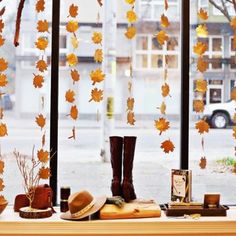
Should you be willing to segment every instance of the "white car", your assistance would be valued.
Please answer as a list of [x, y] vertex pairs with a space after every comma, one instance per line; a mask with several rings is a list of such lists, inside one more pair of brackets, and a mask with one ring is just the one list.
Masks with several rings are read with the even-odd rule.
[[232, 124], [233, 122], [233, 118], [236, 111], [236, 101], [232, 100], [229, 101], [224, 103], [218, 103], [206, 105], [203, 114], [203, 119], [204, 119], [209, 123], [212, 128], [224, 128], [228, 125]]

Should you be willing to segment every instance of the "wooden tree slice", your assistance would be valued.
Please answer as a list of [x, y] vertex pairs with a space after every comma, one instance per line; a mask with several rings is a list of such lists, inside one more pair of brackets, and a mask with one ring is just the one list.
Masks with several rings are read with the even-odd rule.
[[52, 212], [51, 208], [43, 209], [36, 209], [28, 207], [22, 207], [24, 208], [20, 208], [19, 213], [20, 217], [24, 218], [37, 219], [42, 218], [46, 218], [52, 216]]

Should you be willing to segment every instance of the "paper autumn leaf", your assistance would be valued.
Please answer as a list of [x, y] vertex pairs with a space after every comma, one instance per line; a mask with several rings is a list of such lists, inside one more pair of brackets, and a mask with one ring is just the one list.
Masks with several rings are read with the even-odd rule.
[[169, 121], [168, 121], [164, 118], [159, 118], [159, 120], [155, 120], [155, 128], [161, 132], [159, 133], [161, 136], [162, 132], [163, 132], [169, 129], [170, 128], [169, 123], [170, 125]]
[[38, 126], [42, 129], [45, 125], [46, 123], [46, 118], [41, 114], [39, 114], [36, 118], [35, 122], [36, 122]]
[[49, 152], [47, 151], [42, 150], [44, 149], [40, 149], [39, 151], [38, 149], [37, 156], [39, 161], [43, 163], [47, 163], [49, 160]]
[[209, 132], [209, 125], [205, 120], [201, 120], [199, 121], [195, 124], [195, 127], [201, 135], [202, 134], [205, 132], [207, 132], [205, 133]]
[[0, 137], [3, 137], [9, 134], [7, 132], [7, 128], [6, 124], [2, 123], [0, 123]]
[[3, 108], [0, 108], [0, 119], [3, 119], [4, 115], [3, 110], [4, 112]]
[[46, 71], [48, 66], [46, 61], [42, 60], [39, 60], [38, 62], [37, 60], [36, 67], [40, 72], [42, 72]]
[[73, 70], [71, 70], [71, 77], [73, 81], [73, 83], [78, 82], [80, 80], [80, 76], [79, 72], [75, 69]]
[[135, 102], [134, 98], [130, 98], [130, 96], [127, 100], [127, 112], [128, 110], [132, 111], [134, 107], [134, 102]]
[[99, 102], [103, 100], [103, 90], [99, 90], [96, 88], [92, 90], [91, 93], [91, 99], [88, 101], [91, 102], [92, 101]]
[[78, 110], [76, 105], [75, 105], [71, 107], [70, 114], [71, 118], [75, 120], [78, 118]]
[[66, 30], [71, 33], [74, 33], [78, 30], [79, 26], [78, 22], [73, 20], [72, 20], [68, 22], [66, 26]]
[[39, 20], [37, 23], [37, 28], [38, 32], [49, 32], [49, 24], [47, 20]]
[[135, 37], [136, 33], [136, 28], [133, 26], [129, 26], [126, 30], [125, 34], [126, 38], [131, 39]]
[[75, 50], [76, 49], [79, 47], [79, 42], [77, 38], [73, 35], [71, 38], [71, 44]]
[[232, 47], [234, 51], [235, 49], [236, 51], [236, 33], [233, 37]]
[[236, 123], [236, 113], [234, 113], [233, 120], [234, 123]]
[[102, 49], [96, 49], [94, 56], [95, 63], [96, 62], [97, 62], [101, 63], [103, 60], [103, 53]]
[[208, 48], [206, 44], [202, 42], [199, 41], [199, 43], [198, 41], [194, 47], [194, 53], [200, 56], [204, 54], [207, 50]]
[[164, 0], [164, 7], [167, 12], [169, 5], [168, 4], [168, 0]]
[[2, 178], [0, 178], [0, 191], [4, 191], [3, 190], [5, 186]]
[[0, 203], [5, 203], [6, 201], [6, 200], [3, 195], [0, 195]]
[[162, 27], [166, 27], [165, 28], [169, 26], [170, 24], [169, 19], [168, 21], [168, 17], [163, 14], [161, 16], [161, 22], [160, 22]]
[[128, 11], [127, 10], [126, 17], [128, 21], [128, 22], [133, 23], [137, 21], [137, 16], [134, 10], [133, 9]]
[[196, 87], [195, 91], [205, 93], [207, 90], [207, 81], [203, 79], [200, 79], [196, 80]]
[[164, 115], [166, 114], [166, 106], [165, 102], [162, 102], [160, 107], [157, 107], [157, 109], [160, 109], [161, 114]]
[[1, 34], [4, 28], [4, 23], [2, 19], [0, 21], [0, 32]]
[[208, 13], [202, 8], [201, 7], [198, 13], [198, 17], [202, 20], [207, 20], [208, 18]]
[[75, 101], [75, 92], [74, 91], [69, 89], [70, 90], [66, 91], [65, 98], [67, 102], [72, 103]]
[[165, 153], [173, 152], [175, 147], [171, 140], [169, 139], [170, 140], [165, 140], [165, 141], [161, 143], [161, 147]]
[[45, 0], [38, 0], [35, 7], [37, 12], [39, 13], [40, 12], [44, 11], [45, 7]]
[[127, 124], [134, 125], [135, 125], [135, 121], [136, 123], [134, 112], [130, 111], [127, 113]]
[[41, 139], [42, 147], [46, 146], [45, 145], [46, 139], [46, 135], [44, 131], [44, 134], [43, 134]]
[[234, 17], [233, 19], [232, 17], [230, 24], [232, 29], [235, 30], [236, 30], [236, 17]]
[[231, 91], [231, 99], [236, 101], [236, 87], [234, 87]]
[[68, 139], [72, 139], [72, 137], [75, 141], [76, 137], [75, 132], [75, 127], [73, 127], [72, 130], [72, 135], [68, 137]]
[[164, 85], [163, 84], [161, 88], [162, 92], [162, 96], [165, 97], [169, 95], [170, 89], [169, 85], [166, 83]]
[[98, 32], [93, 32], [93, 34], [92, 39], [93, 43], [97, 44], [101, 44], [102, 40], [102, 33]]
[[3, 174], [4, 170], [4, 168], [5, 164], [3, 160], [0, 160], [0, 174]]
[[70, 5], [69, 9], [69, 13], [71, 17], [75, 18], [78, 14], [78, 6], [73, 4], [71, 5]]
[[8, 67], [8, 63], [4, 58], [0, 58], [0, 72], [5, 71]]
[[165, 41], [167, 41], [169, 38], [165, 31], [159, 31], [156, 36], [156, 39], [160, 45], [164, 45]]
[[236, 127], [233, 127], [233, 136], [236, 140]]
[[199, 25], [196, 29], [196, 32], [198, 37], [208, 37], [208, 30], [206, 24], [201, 25], [203, 24]]
[[201, 157], [199, 165], [201, 169], [205, 169], [207, 164], [207, 162], [206, 157]]
[[0, 87], [5, 87], [8, 83], [7, 76], [4, 74], [0, 74]]
[[0, 47], [4, 45], [5, 41], [5, 40], [1, 34], [0, 36]]
[[44, 37], [39, 37], [35, 43], [36, 47], [40, 50], [45, 50], [47, 48], [48, 44], [48, 39]]
[[193, 105], [194, 111], [197, 112], [203, 112], [204, 110], [204, 102], [201, 100], [194, 100]]
[[67, 56], [67, 61], [70, 67], [71, 66], [76, 66], [77, 62], [78, 64], [78, 59], [76, 55], [73, 53], [69, 54]]
[[34, 87], [37, 88], [41, 88], [43, 85], [44, 81], [44, 77], [40, 75], [34, 75], [33, 82]]
[[46, 167], [48, 168], [45, 167], [43, 167], [39, 169], [39, 178], [42, 179], [47, 179], [51, 176], [50, 169], [51, 168]]
[[135, 0], [125, 0], [126, 2], [126, 3], [130, 4], [134, 4], [135, 2]]
[[203, 73], [207, 70], [208, 66], [209, 63], [206, 61], [201, 57], [199, 57], [197, 61], [197, 69], [202, 73]]
[[104, 75], [101, 69], [96, 69], [95, 71], [91, 71], [90, 76], [91, 80], [93, 81], [92, 85], [95, 85], [96, 81], [98, 83], [104, 80], [105, 78], [105, 73]]

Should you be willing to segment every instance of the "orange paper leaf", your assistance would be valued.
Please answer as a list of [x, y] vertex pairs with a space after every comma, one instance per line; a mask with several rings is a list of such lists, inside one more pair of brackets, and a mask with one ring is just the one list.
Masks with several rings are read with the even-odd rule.
[[129, 39], [131, 39], [135, 37], [136, 33], [136, 28], [133, 26], [129, 26], [126, 31], [125, 34], [125, 36]]
[[236, 30], [236, 17], [234, 17], [233, 19], [232, 17], [230, 24], [232, 29], [235, 30]]
[[8, 67], [8, 63], [4, 58], [0, 58], [0, 72], [5, 71]]
[[36, 10], [38, 13], [44, 11], [45, 9], [45, 0], [38, 0], [36, 4]]
[[233, 50], [236, 50], [236, 33], [233, 37], [233, 43], [232, 44]]
[[51, 168], [46, 167], [48, 168], [45, 167], [43, 167], [39, 169], [39, 178], [42, 179], [47, 179], [51, 176], [50, 169]]
[[128, 111], [132, 111], [134, 107], [134, 102], [135, 102], [134, 98], [128, 98], [127, 101], [127, 111], [130, 110]]
[[70, 16], [75, 18], [78, 14], [78, 6], [73, 4], [71, 6], [70, 4], [69, 11]]
[[71, 107], [70, 114], [71, 118], [75, 120], [78, 118], [78, 110], [76, 105], [75, 105]]
[[127, 124], [134, 125], [135, 125], [135, 121], [136, 123], [134, 112], [130, 111], [128, 111], [127, 116]]
[[128, 21], [128, 22], [133, 23], [137, 21], [137, 16], [134, 10], [133, 9], [128, 11], [127, 10], [126, 17]]
[[3, 174], [4, 170], [5, 164], [3, 160], [0, 160], [0, 174]]
[[4, 28], [4, 23], [2, 19], [0, 19], [0, 32], [1, 34]]
[[95, 71], [91, 71], [90, 76], [91, 80], [93, 81], [92, 85], [95, 85], [96, 81], [98, 83], [104, 80], [105, 78], [105, 73], [104, 75], [101, 69], [96, 69]]
[[208, 133], [209, 132], [209, 128], [210, 128], [208, 123], [204, 120], [202, 120], [198, 121], [195, 125], [195, 127], [201, 135], [202, 134], [205, 132]]
[[197, 69], [202, 73], [203, 73], [207, 70], [208, 66], [208, 62], [203, 60], [202, 56], [201, 58], [200, 56], [197, 61]]
[[79, 72], [75, 69], [73, 70], [71, 70], [71, 77], [73, 81], [73, 83], [78, 82], [80, 80], [80, 76]]
[[164, 45], [164, 44], [169, 38], [165, 31], [159, 31], [156, 36], [156, 39], [160, 45]]
[[48, 39], [44, 37], [39, 37], [35, 43], [36, 47], [40, 50], [45, 50], [47, 48], [48, 44]]
[[47, 163], [49, 160], [49, 152], [47, 151], [42, 150], [44, 149], [40, 149], [37, 153], [38, 160], [43, 163]]
[[48, 31], [49, 27], [49, 24], [47, 20], [39, 20], [37, 24], [37, 28], [38, 32], [50, 32]]
[[41, 88], [43, 85], [44, 81], [44, 77], [40, 75], [34, 75], [33, 84], [35, 88]]
[[161, 147], [165, 153], [173, 152], [175, 147], [172, 141], [169, 139], [170, 140], [165, 140], [165, 141], [161, 143]]
[[101, 63], [103, 60], [103, 53], [102, 49], [96, 49], [94, 56], [95, 63], [96, 62], [97, 62]]
[[73, 53], [69, 54], [67, 56], [67, 61], [70, 67], [71, 66], [76, 66], [78, 62], [78, 60], [77, 56]]
[[7, 76], [4, 74], [0, 74], [0, 87], [5, 87], [8, 83]]
[[208, 18], [208, 13], [203, 9], [201, 7], [198, 13], [198, 17], [202, 20], [207, 20]]
[[236, 87], [234, 87], [231, 91], [231, 99], [236, 101]]
[[70, 90], [66, 91], [65, 98], [67, 102], [72, 103], [75, 101], [75, 92], [74, 91], [69, 89]]
[[4, 45], [5, 41], [5, 40], [1, 34], [0, 36], [0, 47]]
[[155, 120], [155, 125], [156, 129], [160, 131], [159, 135], [160, 134], [161, 136], [162, 132], [163, 132], [169, 129], [170, 128], [169, 123], [170, 125], [169, 121], [168, 121], [164, 118], [159, 118], [159, 120]]
[[199, 165], [201, 169], [205, 169], [207, 164], [207, 162], [206, 157], [201, 157]]
[[103, 90], [99, 90], [96, 88], [92, 90], [91, 93], [91, 99], [88, 101], [91, 102], [92, 101], [99, 102], [103, 100]]
[[38, 62], [37, 60], [36, 67], [40, 72], [43, 72], [47, 70], [47, 66], [48, 66], [46, 61], [42, 60], [39, 60]]
[[203, 112], [204, 110], [204, 102], [201, 100], [194, 100], [193, 105], [193, 109], [194, 107], [195, 112]]
[[79, 26], [78, 22], [76, 21], [75, 21], [72, 20], [68, 22], [66, 26], [66, 30], [71, 33], [74, 33], [78, 30]]
[[199, 43], [198, 41], [194, 47], [194, 53], [200, 56], [204, 54], [207, 50], [208, 48], [206, 44], [202, 42], [199, 41]]
[[236, 140], [236, 127], [233, 127], [233, 136]]
[[0, 137], [3, 137], [9, 134], [7, 132], [7, 128], [6, 124], [2, 123], [0, 123]]
[[165, 97], [169, 95], [170, 89], [169, 85], [166, 83], [164, 85], [163, 84], [161, 88], [162, 92], [162, 96]]
[[102, 40], [102, 33], [98, 32], [93, 32], [93, 34], [92, 39], [93, 43], [97, 44], [101, 44]]
[[4, 191], [3, 190], [5, 186], [2, 178], [0, 178], [0, 191]]
[[161, 26], [166, 28], [167, 27], [171, 24], [170, 23], [168, 19], [168, 17], [163, 14], [161, 16]]
[[36, 118], [35, 122], [36, 122], [38, 126], [42, 129], [45, 125], [46, 123], [46, 118], [41, 114], [39, 114]]

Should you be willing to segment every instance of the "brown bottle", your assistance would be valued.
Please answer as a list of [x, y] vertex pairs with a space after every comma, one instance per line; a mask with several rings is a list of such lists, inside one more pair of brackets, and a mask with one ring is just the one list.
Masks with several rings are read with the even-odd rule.
[[69, 210], [68, 203], [68, 199], [70, 195], [70, 187], [61, 187], [60, 192], [60, 210], [61, 212], [65, 212]]

